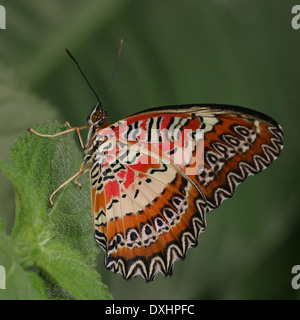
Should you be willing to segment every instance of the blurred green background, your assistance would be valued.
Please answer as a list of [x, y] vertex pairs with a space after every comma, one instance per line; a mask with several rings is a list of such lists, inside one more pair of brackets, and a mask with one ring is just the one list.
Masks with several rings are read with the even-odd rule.
[[[116, 59], [120, 38], [125, 39], [119, 67], [107, 108], [112, 122], [149, 107], [203, 102], [241, 105], [270, 115], [280, 123], [284, 129], [285, 147], [279, 159], [267, 170], [239, 186], [233, 198], [223, 203], [220, 207], [207, 215], [207, 232], [201, 235], [198, 247], [189, 251], [186, 260], [175, 263], [174, 276], [168, 279], [159, 274], [154, 282], [147, 284], [141, 279], [124, 280], [103, 267], [103, 252], [99, 256], [99, 271], [114, 297], [121, 299], [295, 299], [300, 297], [299, 292], [291, 287], [292, 267], [300, 263], [299, 166], [299, 141], [300, 91], [299, 84], [300, 30], [294, 30], [291, 25], [291, 9], [298, 1], [276, 0], [188, 0], [184, 1], [140, 0], [68, 0], [60, 1], [17, 0], [0, 2], [6, 8], [7, 30], [0, 30], [0, 158], [8, 161], [8, 148], [29, 126], [48, 120], [68, 121], [74, 125], [82, 125], [96, 101], [73, 63], [63, 51], [67, 46], [80, 63], [90, 81], [104, 102], [107, 94]], [[14, 214], [14, 189], [1, 173], [0, 200], [0, 215], [5, 218], [10, 232]]]

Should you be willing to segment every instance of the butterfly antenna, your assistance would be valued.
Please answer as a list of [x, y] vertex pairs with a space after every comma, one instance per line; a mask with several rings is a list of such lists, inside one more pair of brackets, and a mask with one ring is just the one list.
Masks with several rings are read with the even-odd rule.
[[116, 72], [118, 68], [121, 52], [123, 43], [123, 39], [121, 39], [119, 48], [118, 53], [117, 59], [114, 71], [112, 77], [110, 85], [107, 96], [105, 104], [105, 106], [107, 106], [108, 100], [111, 92], [112, 86], [116, 73]]
[[80, 71], [86, 82], [96, 97], [99, 105], [101, 109], [103, 109], [102, 105], [100, 101], [99, 97], [95, 91], [86, 77], [79, 64], [76, 60], [72, 55], [68, 49], [67, 48], [65, 49], [68, 54], [75, 63]]

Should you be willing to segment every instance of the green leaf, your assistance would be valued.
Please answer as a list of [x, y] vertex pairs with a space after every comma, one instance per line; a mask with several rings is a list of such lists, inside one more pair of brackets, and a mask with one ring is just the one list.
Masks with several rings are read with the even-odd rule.
[[48, 243], [43, 247], [42, 252], [36, 263], [54, 278], [62, 287], [74, 297], [78, 299], [110, 299], [111, 297], [107, 290], [106, 286], [101, 283], [100, 277], [96, 270], [88, 267], [82, 255], [77, 250], [73, 250], [66, 244], [60, 241], [48, 241]]
[[[8, 236], [5, 235], [4, 228], [0, 228], [0, 266], [5, 267], [5, 274], [0, 274], [4, 277], [5, 289], [0, 289], [0, 300], [17, 299], [47, 299], [46, 288], [45, 284], [42, 280], [35, 272], [27, 271], [18, 263], [18, 258], [14, 253], [13, 246]], [[1, 218], [0, 221], [4, 221]]]
[[[59, 191], [54, 198], [54, 206], [50, 208], [48, 202], [49, 195], [61, 184], [77, 171], [83, 158], [83, 154], [79, 149], [72, 134], [68, 134], [54, 138], [43, 138], [28, 132], [19, 138], [10, 152], [11, 166], [0, 160], [0, 168], [14, 184], [16, 191], [16, 218], [11, 237], [14, 250], [23, 268], [37, 267], [48, 274], [52, 280], [56, 283], [74, 299], [106, 299], [111, 297], [107, 290], [106, 286], [101, 283], [100, 277], [94, 269], [94, 263], [97, 252], [97, 247], [93, 238], [93, 230], [90, 206], [90, 189], [87, 175], [80, 178], [82, 185], [81, 190], [72, 182]], [[39, 133], [51, 134], [64, 130], [63, 126], [49, 122], [36, 128]], [[31, 275], [30, 279], [35, 285], [39, 282], [38, 278]], [[42, 278], [47, 282], [47, 276]]]
[[[93, 238], [93, 231], [90, 206], [90, 191], [88, 175], [81, 176], [82, 189], [80, 189], [72, 182], [60, 190], [54, 197], [54, 206], [50, 209], [48, 200], [50, 195], [54, 190], [71, 176], [78, 171], [83, 158], [83, 154], [79, 149], [72, 133], [55, 138], [42, 138], [28, 132], [25, 136], [19, 138], [11, 152], [11, 162], [13, 166], [23, 178], [27, 177], [29, 180], [24, 192], [31, 190], [28, 195], [32, 200], [34, 209], [29, 209], [30, 213], [26, 218], [29, 220], [25, 222], [25, 214], [17, 214], [14, 230], [12, 236], [15, 237], [15, 233], [19, 234], [24, 227], [24, 223], [30, 226], [36, 225], [38, 229], [38, 237], [43, 241], [48, 240], [48, 235], [43, 240], [40, 229], [45, 230], [44, 226], [48, 227], [57, 239], [68, 243], [78, 250], [88, 258], [94, 260], [96, 253], [96, 245]], [[56, 133], [66, 128], [55, 123], [48, 123], [36, 128], [36, 131], [48, 134]], [[21, 201], [23, 207], [25, 201]], [[19, 208], [22, 211], [21, 205]]]

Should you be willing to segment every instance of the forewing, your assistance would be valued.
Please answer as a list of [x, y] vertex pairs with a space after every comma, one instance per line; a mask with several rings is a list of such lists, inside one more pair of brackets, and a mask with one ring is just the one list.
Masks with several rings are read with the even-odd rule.
[[279, 154], [282, 147], [282, 130], [274, 120], [262, 114], [244, 108], [228, 106], [194, 105], [171, 108], [160, 108], [152, 109], [136, 114], [97, 132], [96, 141], [100, 141], [94, 156], [95, 162], [91, 170], [92, 202], [96, 240], [106, 252], [105, 264], [108, 269], [120, 273], [127, 279], [139, 275], [143, 276], [147, 281], [152, 280], [157, 272], [161, 272], [165, 275], [171, 275], [174, 262], [185, 257], [188, 248], [197, 245], [199, 235], [206, 227], [205, 216], [208, 211], [218, 206], [225, 199], [231, 197], [237, 185], [248, 176], [259, 172], [268, 166]]

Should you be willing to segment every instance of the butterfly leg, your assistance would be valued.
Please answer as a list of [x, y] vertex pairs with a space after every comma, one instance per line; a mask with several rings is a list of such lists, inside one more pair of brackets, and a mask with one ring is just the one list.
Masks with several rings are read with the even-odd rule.
[[[85, 128], [87, 128], [90, 126], [88, 125], [80, 127], [72, 127], [68, 121], [66, 123], [65, 121], [65, 125], [70, 129], [68, 130], [76, 130], [82, 149], [85, 149], [85, 147], [80, 131], [81, 130]], [[75, 182], [76, 184], [76, 181]]]
[[[54, 138], [63, 134], [71, 132], [75, 130], [76, 130], [79, 138], [80, 143], [83, 149], [85, 149], [85, 148], [82, 137], [80, 133], [80, 130], [90, 127], [87, 125], [80, 127], [73, 127], [68, 123], [70, 122], [67, 122], [65, 123], [68, 128], [69, 129], [51, 135], [49, 134], [42, 134], [35, 131], [34, 129], [30, 128], [27, 130], [34, 134], [41, 137]], [[90, 170], [90, 168], [84, 169], [83, 168], [86, 163], [87, 163], [88, 159], [88, 157], [86, 157], [82, 163], [77, 173], [75, 174], [58, 187], [50, 196], [49, 198], [49, 202], [50, 206], [53, 206], [53, 202], [52, 200], [54, 195], [62, 188], [66, 185], [73, 180], [74, 180], [75, 184], [79, 186], [81, 189], [82, 185], [78, 182], [77, 183], [77, 178], [79, 177]]]
[[52, 202], [53, 197], [56, 193], [70, 182], [73, 180], [74, 180], [75, 184], [80, 186], [81, 188], [81, 184], [76, 181], [78, 177], [79, 177], [90, 170], [90, 168], [84, 169], [83, 168], [86, 163], [86, 160], [84, 160], [81, 164], [81, 165], [77, 173], [76, 173], [59, 186], [55, 191], [53, 191], [49, 198], [49, 203], [52, 208], [53, 204], [53, 200]]
[[35, 131], [34, 129], [30, 128], [27, 130], [34, 134], [38, 136], [43, 137], [53, 138], [73, 131], [76, 130], [79, 138], [80, 143], [83, 149], [85, 148], [82, 137], [80, 133], [80, 130], [84, 129], [89, 127], [89, 125], [87, 125], [80, 127], [73, 127], [68, 123], [70, 122], [66, 122], [68, 129], [51, 135], [47, 134], [41, 134]]
[[79, 175], [75, 178], [74, 182], [81, 190], [82, 186], [77, 180], [79, 177], [89, 171], [90, 171], [91, 168], [86, 168], [88, 169], [83, 170], [80, 175]]

